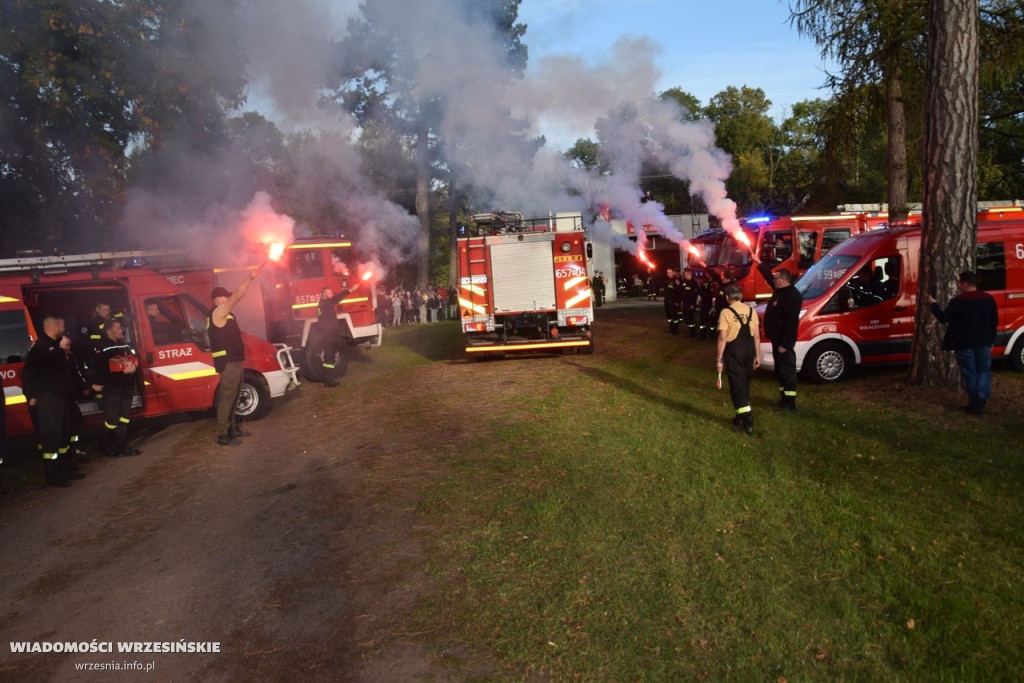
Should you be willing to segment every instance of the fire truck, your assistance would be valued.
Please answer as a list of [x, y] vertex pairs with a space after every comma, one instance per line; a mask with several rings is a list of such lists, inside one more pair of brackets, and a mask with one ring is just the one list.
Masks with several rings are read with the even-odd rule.
[[593, 303], [590, 280], [589, 260], [593, 254], [580, 213], [554, 214], [542, 219], [526, 219], [520, 212], [500, 211], [473, 216], [477, 234], [458, 237], [459, 306], [467, 353], [479, 357], [507, 352], [552, 351], [593, 353]]
[[[909, 359], [915, 324], [921, 242], [920, 218], [903, 224], [859, 235], [844, 242], [813, 266], [794, 286], [802, 293], [803, 301], [795, 347], [797, 368], [813, 383], [835, 383], [849, 376], [855, 366], [906, 363]], [[1024, 210], [1018, 207], [1003, 207], [979, 211], [976, 251], [978, 288], [994, 296], [998, 310], [998, 329], [991, 356], [1009, 359], [1015, 369], [1024, 371]], [[760, 345], [761, 366], [769, 370], [774, 366], [770, 343], [763, 339]]]
[[[0, 369], [7, 412], [7, 434], [13, 437], [33, 432], [20, 374], [28, 351], [41, 332], [43, 319], [49, 315], [62, 317], [78, 355], [85, 355], [88, 344], [80, 331], [89, 324], [96, 303], [104, 301], [121, 317], [128, 341], [133, 345], [141, 361], [133, 404], [133, 416], [143, 418], [178, 412], [204, 411], [214, 406], [219, 377], [214, 368], [206, 326], [209, 305], [172, 284], [164, 275], [137, 265], [143, 259], [159, 256], [165, 257], [167, 252], [114, 252], [79, 255], [41, 256], [0, 260]], [[236, 412], [243, 418], [258, 419], [270, 409], [270, 398], [280, 396], [298, 384], [289, 348], [243, 333], [246, 356], [243, 384]], [[101, 418], [96, 399], [83, 398], [79, 404], [87, 420]]]
[[[268, 261], [261, 269], [262, 274], [233, 312], [242, 330], [264, 340], [301, 350], [298, 359], [303, 376], [312, 381], [322, 381], [324, 341], [317, 331], [317, 315], [320, 292], [326, 286], [338, 292], [341, 280], [360, 287], [339, 304], [337, 315], [341, 323], [342, 333], [350, 345], [380, 346], [383, 328], [376, 320], [377, 300], [372, 271], [360, 268], [358, 257], [351, 241], [341, 238], [321, 238], [299, 238], [285, 248], [282, 258]], [[165, 253], [149, 259], [147, 263], [174, 284], [202, 301], [207, 301], [214, 286], [222, 286], [232, 289], [252, 267], [231, 269], [215, 268], [207, 264], [184, 262], [180, 256]], [[343, 363], [345, 358], [335, 358], [335, 364]]]
[[774, 269], [787, 268], [796, 278], [837, 245], [853, 236], [885, 225], [888, 220], [887, 213], [858, 213], [814, 216], [770, 217], [753, 217], [740, 221], [742, 236], [723, 230], [706, 231], [692, 241], [700, 256], [689, 254], [688, 259], [690, 269], [701, 270], [701, 262], [721, 274], [727, 274], [743, 288], [742, 300], [752, 301], [770, 298], [772, 289], [753, 265], [751, 254], [756, 253], [762, 261], [773, 264]]

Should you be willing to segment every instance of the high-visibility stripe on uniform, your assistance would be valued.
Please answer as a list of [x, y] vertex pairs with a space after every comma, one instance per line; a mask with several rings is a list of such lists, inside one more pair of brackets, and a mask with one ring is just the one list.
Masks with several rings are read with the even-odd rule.
[[224, 356], [228, 353], [227, 352], [226, 350], [221, 350], [217, 351], [213, 351], [212, 356], [216, 358], [217, 357]]

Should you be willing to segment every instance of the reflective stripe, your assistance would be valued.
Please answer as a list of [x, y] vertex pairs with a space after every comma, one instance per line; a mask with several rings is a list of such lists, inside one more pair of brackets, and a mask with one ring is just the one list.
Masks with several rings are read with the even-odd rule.
[[788, 397], [795, 397], [796, 395], [796, 391], [783, 391], [784, 395]]
[[335, 368], [335, 364], [323, 363], [323, 367], [326, 368], [333, 369]]
[[217, 357], [224, 356], [227, 354], [227, 350], [222, 350], [218, 351], [214, 351], [212, 354], [213, 357]]
[[752, 409], [750, 405], [746, 406], [735, 410], [737, 414], [741, 414], [745, 413], [752, 412]]
[[110, 430], [114, 430], [117, 429], [117, 425], [113, 424], [111, 424], [105, 421], [104, 424], [105, 427]]
[[124, 424], [128, 424], [130, 423], [130, 419], [125, 417], [121, 417], [120, 416], [119, 421]]
[[58, 459], [58, 454], [56, 453], [43, 453], [43, 458], [46, 460], [54, 460]]

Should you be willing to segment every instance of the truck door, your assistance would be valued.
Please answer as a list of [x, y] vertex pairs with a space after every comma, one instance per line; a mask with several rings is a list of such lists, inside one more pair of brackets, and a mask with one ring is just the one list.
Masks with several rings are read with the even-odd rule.
[[914, 319], [914, 307], [900, 305], [901, 292], [902, 260], [900, 255], [877, 256], [863, 265], [836, 293], [823, 310], [839, 313], [837, 321], [839, 331], [853, 340], [857, 345], [863, 364], [898, 362], [905, 362], [909, 355]]
[[213, 395], [219, 379], [213, 365], [206, 325], [207, 311], [189, 294], [179, 293], [145, 298], [142, 303], [144, 312], [139, 321], [143, 342], [140, 347], [144, 363], [143, 377], [149, 395], [156, 404], [153, 414], [206, 409], [213, 405]]
[[17, 286], [1, 286], [0, 291], [0, 375], [2, 379], [6, 429], [6, 434], [14, 436], [32, 433], [32, 427], [24, 394], [21, 385], [21, 372], [27, 352], [36, 338]]

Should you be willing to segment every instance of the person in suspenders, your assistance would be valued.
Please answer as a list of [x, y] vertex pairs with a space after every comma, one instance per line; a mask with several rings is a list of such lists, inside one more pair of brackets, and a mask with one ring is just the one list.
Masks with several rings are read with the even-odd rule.
[[728, 380], [730, 394], [735, 412], [732, 422], [734, 431], [742, 431], [753, 434], [753, 419], [749, 396], [750, 383], [754, 370], [760, 365], [757, 351], [759, 336], [759, 320], [752, 308], [741, 302], [742, 288], [734, 284], [726, 286], [725, 295], [728, 305], [719, 313], [716, 370], [720, 373], [725, 370]]
[[214, 366], [220, 377], [219, 393], [216, 406], [218, 433], [218, 444], [224, 446], [237, 445], [241, 443], [240, 437], [250, 435], [236, 426], [235, 408], [238, 400], [243, 375], [244, 345], [238, 324], [231, 312], [234, 306], [243, 298], [250, 284], [259, 274], [258, 268], [251, 271], [232, 293], [223, 287], [217, 287], [210, 293], [213, 304], [207, 319], [207, 325]]

